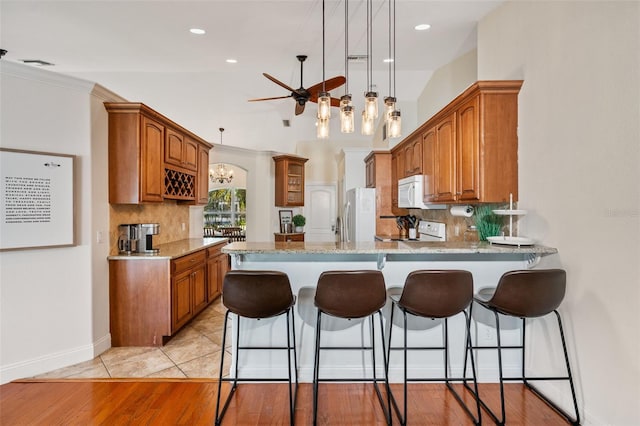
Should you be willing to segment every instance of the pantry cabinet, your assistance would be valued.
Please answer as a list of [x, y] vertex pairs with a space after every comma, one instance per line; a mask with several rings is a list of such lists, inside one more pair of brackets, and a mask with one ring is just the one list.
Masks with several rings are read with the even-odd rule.
[[304, 206], [305, 172], [305, 164], [309, 159], [288, 155], [281, 155], [273, 157], [275, 164], [275, 206], [280, 207], [299, 207]]
[[132, 204], [159, 203], [167, 199], [172, 199], [185, 202], [206, 204], [204, 198], [197, 193], [200, 180], [208, 174], [208, 157], [206, 166], [199, 155], [202, 149], [208, 153], [212, 145], [142, 103], [119, 103], [105, 102], [105, 107], [109, 114], [109, 202], [113, 204]]
[[[398, 231], [392, 204], [393, 195], [392, 194], [392, 154], [387, 151], [372, 151], [365, 159], [367, 174], [367, 187], [376, 188], [376, 235], [389, 235]], [[396, 186], [396, 199], [397, 197], [397, 184]]]

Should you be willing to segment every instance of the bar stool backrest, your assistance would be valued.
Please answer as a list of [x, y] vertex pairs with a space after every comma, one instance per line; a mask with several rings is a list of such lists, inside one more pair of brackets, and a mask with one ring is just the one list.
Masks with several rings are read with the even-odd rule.
[[326, 271], [321, 274], [318, 280], [315, 297], [315, 305], [325, 313], [342, 318], [361, 318], [371, 315], [383, 307], [386, 302], [386, 289], [383, 273], [376, 270], [357, 270], [355, 271]]
[[279, 315], [283, 313], [294, 304], [295, 300], [293, 295], [288, 277], [285, 273], [277, 271], [243, 270], [235, 270], [226, 273], [223, 283], [223, 295], [222, 299], [224, 306], [232, 312], [243, 317], [252, 318], [267, 318]]
[[529, 318], [543, 316], [557, 309], [564, 297], [566, 286], [566, 272], [561, 269], [549, 269], [547, 270], [525, 270], [511, 271], [502, 275], [494, 294], [487, 304], [499, 312], [514, 316]]
[[454, 316], [467, 308], [473, 299], [473, 277], [469, 271], [457, 270], [420, 270], [412, 272], [407, 276], [402, 294], [398, 304], [403, 308], [415, 315], [431, 318], [442, 318]]

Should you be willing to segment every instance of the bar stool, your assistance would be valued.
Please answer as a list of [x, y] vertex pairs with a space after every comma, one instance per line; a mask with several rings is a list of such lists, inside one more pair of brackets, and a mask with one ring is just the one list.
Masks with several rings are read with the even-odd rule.
[[[318, 397], [319, 382], [372, 382], [386, 419], [387, 424], [391, 424], [391, 417], [388, 380], [385, 371], [384, 378], [378, 378], [376, 374], [376, 352], [374, 320], [374, 314], [378, 313], [384, 366], [386, 366], [386, 353], [384, 339], [384, 328], [381, 310], [386, 302], [386, 290], [384, 278], [382, 272], [375, 270], [357, 270], [355, 271], [326, 271], [321, 274], [318, 280], [315, 296], [315, 305], [317, 309], [313, 387], [313, 423], [317, 425]], [[372, 378], [319, 378], [319, 359], [321, 350], [370, 350], [372, 355]], [[321, 346], [321, 322], [323, 314], [350, 320], [368, 317], [370, 322], [371, 346]], [[380, 381], [384, 382], [387, 395], [387, 401], [386, 406], [378, 385]]]
[[[254, 382], [263, 380], [274, 381], [288, 381], [289, 389], [290, 425], [294, 425], [295, 408], [298, 384], [297, 362], [294, 313], [292, 309], [295, 303], [295, 297], [292, 292], [288, 276], [284, 273], [276, 271], [247, 271], [234, 270], [226, 273], [223, 284], [222, 301], [227, 310], [225, 314], [217, 400], [216, 405], [216, 425], [220, 425], [239, 382]], [[241, 350], [287, 350], [288, 377], [263, 379], [257, 378], [238, 378], [238, 355]], [[259, 320], [278, 316], [286, 313], [287, 333], [287, 346], [240, 346], [240, 321], [241, 317]], [[236, 349], [235, 360], [235, 373], [233, 378], [222, 378], [228, 319], [230, 313], [237, 315], [236, 341], [238, 345]], [[221, 386], [223, 381], [234, 383], [220, 413]], [[293, 370], [295, 378], [295, 387], [292, 382], [291, 356], [293, 351]]]
[[[526, 387], [565, 418], [571, 424], [580, 424], [580, 420], [576, 397], [563, 330], [561, 318], [557, 310], [565, 295], [566, 283], [566, 271], [559, 269], [549, 269], [547, 270], [517, 270], [503, 274], [493, 295], [488, 299], [477, 296], [474, 297], [474, 302], [494, 313], [496, 324], [497, 346], [473, 346], [473, 349], [497, 349], [500, 385], [501, 419], [483, 402], [476, 392], [476, 397], [492, 418], [498, 424], [506, 424], [503, 381], [522, 381]], [[567, 376], [537, 377], [530, 377], [525, 374], [525, 363], [526, 319], [542, 317], [553, 312], [556, 316], [564, 355], [567, 372]], [[569, 382], [572, 395], [575, 415], [575, 420], [529, 382], [542, 380], [546, 381], [559, 380], [565, 380]], [[522, 337], [519, 345], [509, 346], [501, 344], [499, 314], [522, 318]], [[516, 349], [521, 350], [521, 360], [522, 366], [521, 377], [503, 377], [502, 354], [503, 349]]]
[[[404, 361], [403, 365], [404, 379], [403, 383], [404, 403], [403, 412], [401, 412], [392, 393], [390, 398], [402, 425], [407, 424], [408, 415], [407, 406], [407, 381], [445, 381], [447, 387], [476, 425], [481, 423], [480, 405], [476, 398], [476, 414], [474, 415], [451, 385], [452, 381], [466, 382], [466, 360], [462, 378], [455, 378], [449, 377], [449, 352], [448, 319], [463, 312], [465, 319], [465, 354], [470, 351], [472, 372], [474, 387], [477, 394], [477, 386], [473, 353], [471, 353], [470, 324], [470, 318], [465, 309], [470, 306], [473, 298], [473, 278], [471, 272], [460, 270], [421, 270], [412, 272], [407, 276], [401, 295], [391, 295], [392, 307], [390, 319], [389, 340], [389, 355], [386, 360], [390, 363], [392, 349], [403, 349]], [[407, 354], [408, 350], [442, 350], [444, 357], [444, 377], [438, 378], [407, 378]], [[408, 327], [407, 314], [417, 317], [436, 319], [443, 319], [443, 346], [407, 346], [407, 331]], [[393, 327], [394, 312], [397, 308], [403, 315], [403, 331], [404, 335], [403, 346], [392, 347], [391, 342]]]

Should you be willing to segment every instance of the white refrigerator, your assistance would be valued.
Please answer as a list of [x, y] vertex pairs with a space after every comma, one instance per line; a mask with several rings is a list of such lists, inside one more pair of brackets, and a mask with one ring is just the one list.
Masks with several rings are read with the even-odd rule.
[[374, 241], [376, 228], [376, 197], [375, 188], [353, 188], [347, 191], [345, 203], [342, 216], [341, 240], [346, 242], [369, 241]]

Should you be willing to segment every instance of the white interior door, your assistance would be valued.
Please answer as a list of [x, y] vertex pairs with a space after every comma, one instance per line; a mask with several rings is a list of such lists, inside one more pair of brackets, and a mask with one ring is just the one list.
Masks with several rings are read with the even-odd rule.
[[305, 241], [312, 242], [332, 242], [336, 241], [336, 218], [337, 214], [336, 207], [336, 188], [335, 184], [323, 184], [305, 183], [305, 205], [304, 209], [307, 220], [305, 227]]

